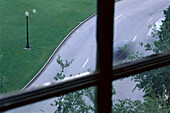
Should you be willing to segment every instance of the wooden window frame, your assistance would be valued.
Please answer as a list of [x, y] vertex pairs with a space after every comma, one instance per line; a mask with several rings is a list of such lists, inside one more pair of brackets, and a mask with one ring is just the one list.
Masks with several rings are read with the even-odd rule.
[[139, 60], [134, 61], [113, 67], [112, 68], [113, 54], [113, 28], [114, 2], [113, 0], [98, 0], [97, 11], [97, 68], [96, 72], [91, 73], [87, 75], [81, 75], [77, 77], [73, 77], [69, 79], [54, 83], [48, 86], [36, 89], [27, 90], [18, 92], [17, 93], [1, 97], [0, 98], [0, 111], [4, 111], [21, 106], [36, 102], [50, 98], [62, 95], [71, 92], [85, 88], [93, 86], [96, 86], [96, 104], [95, 109], [96, 107], [96, 113], [111, 113], [112, 103], [112, 81], [120, 78], [127, 77], [133, 74], [136, 74], [153, 69], [168, 65], [170, 64], [170, 52], [153, 55], [149, 57], [143, 58]]

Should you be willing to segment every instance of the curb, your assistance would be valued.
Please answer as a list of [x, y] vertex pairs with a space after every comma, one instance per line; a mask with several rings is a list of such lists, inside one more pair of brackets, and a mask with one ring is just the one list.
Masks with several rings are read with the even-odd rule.
[[47, 61], [43, 66], [33, 78], [21, 89], [21, 91], [25, 89], [31, 85], [39, 76], [44, 70], [54, 56], [55, 54], [63, 44], [75, 30], [77, 30], [80, 26], [93, 17], [98, 13], [94, 13], [94, 14], [85, 19], [85, 20], [78, 25], [70, 32], [69, 33], [62, 41], [58, 46], [53, 52], [52, 54]]

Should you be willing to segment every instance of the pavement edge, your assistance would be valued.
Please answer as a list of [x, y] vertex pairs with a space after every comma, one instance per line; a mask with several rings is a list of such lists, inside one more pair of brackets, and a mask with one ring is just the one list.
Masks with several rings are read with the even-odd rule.
[[25, 89], [31, 85], [40, 75], [44, 70], [54, 56], [55, 54], [64, 43], [74, 31], [75, 31], [82, 25], [87, 21], [96, 15], [98, 13], [95, 13], [93, 14], [87, 18], [78, 25], [70, 32], [69, 32], [68, 36], [67, 34], [66, 36], [62, 41], [53, 52], [52, 54], [43, 66], [33, 78], [21, 89], [21, 91]]

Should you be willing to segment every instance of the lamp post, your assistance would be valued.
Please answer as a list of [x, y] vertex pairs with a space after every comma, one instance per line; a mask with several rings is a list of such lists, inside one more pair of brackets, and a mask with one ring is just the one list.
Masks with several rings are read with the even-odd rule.
[[29, 12], [27, 11], [25, 12], [26, 20], [26, 24], [27, 36], [27, 42], [25, 50], [26, 49], [30, 49], [29, 43], [28, 30], [28, 20]]

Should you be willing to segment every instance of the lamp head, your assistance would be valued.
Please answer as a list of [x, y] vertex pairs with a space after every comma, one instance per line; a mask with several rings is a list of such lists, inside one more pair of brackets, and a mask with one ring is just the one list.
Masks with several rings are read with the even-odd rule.
[[28, 17], [29, 15], [29, 13], [26, 9], [25, 16]]

